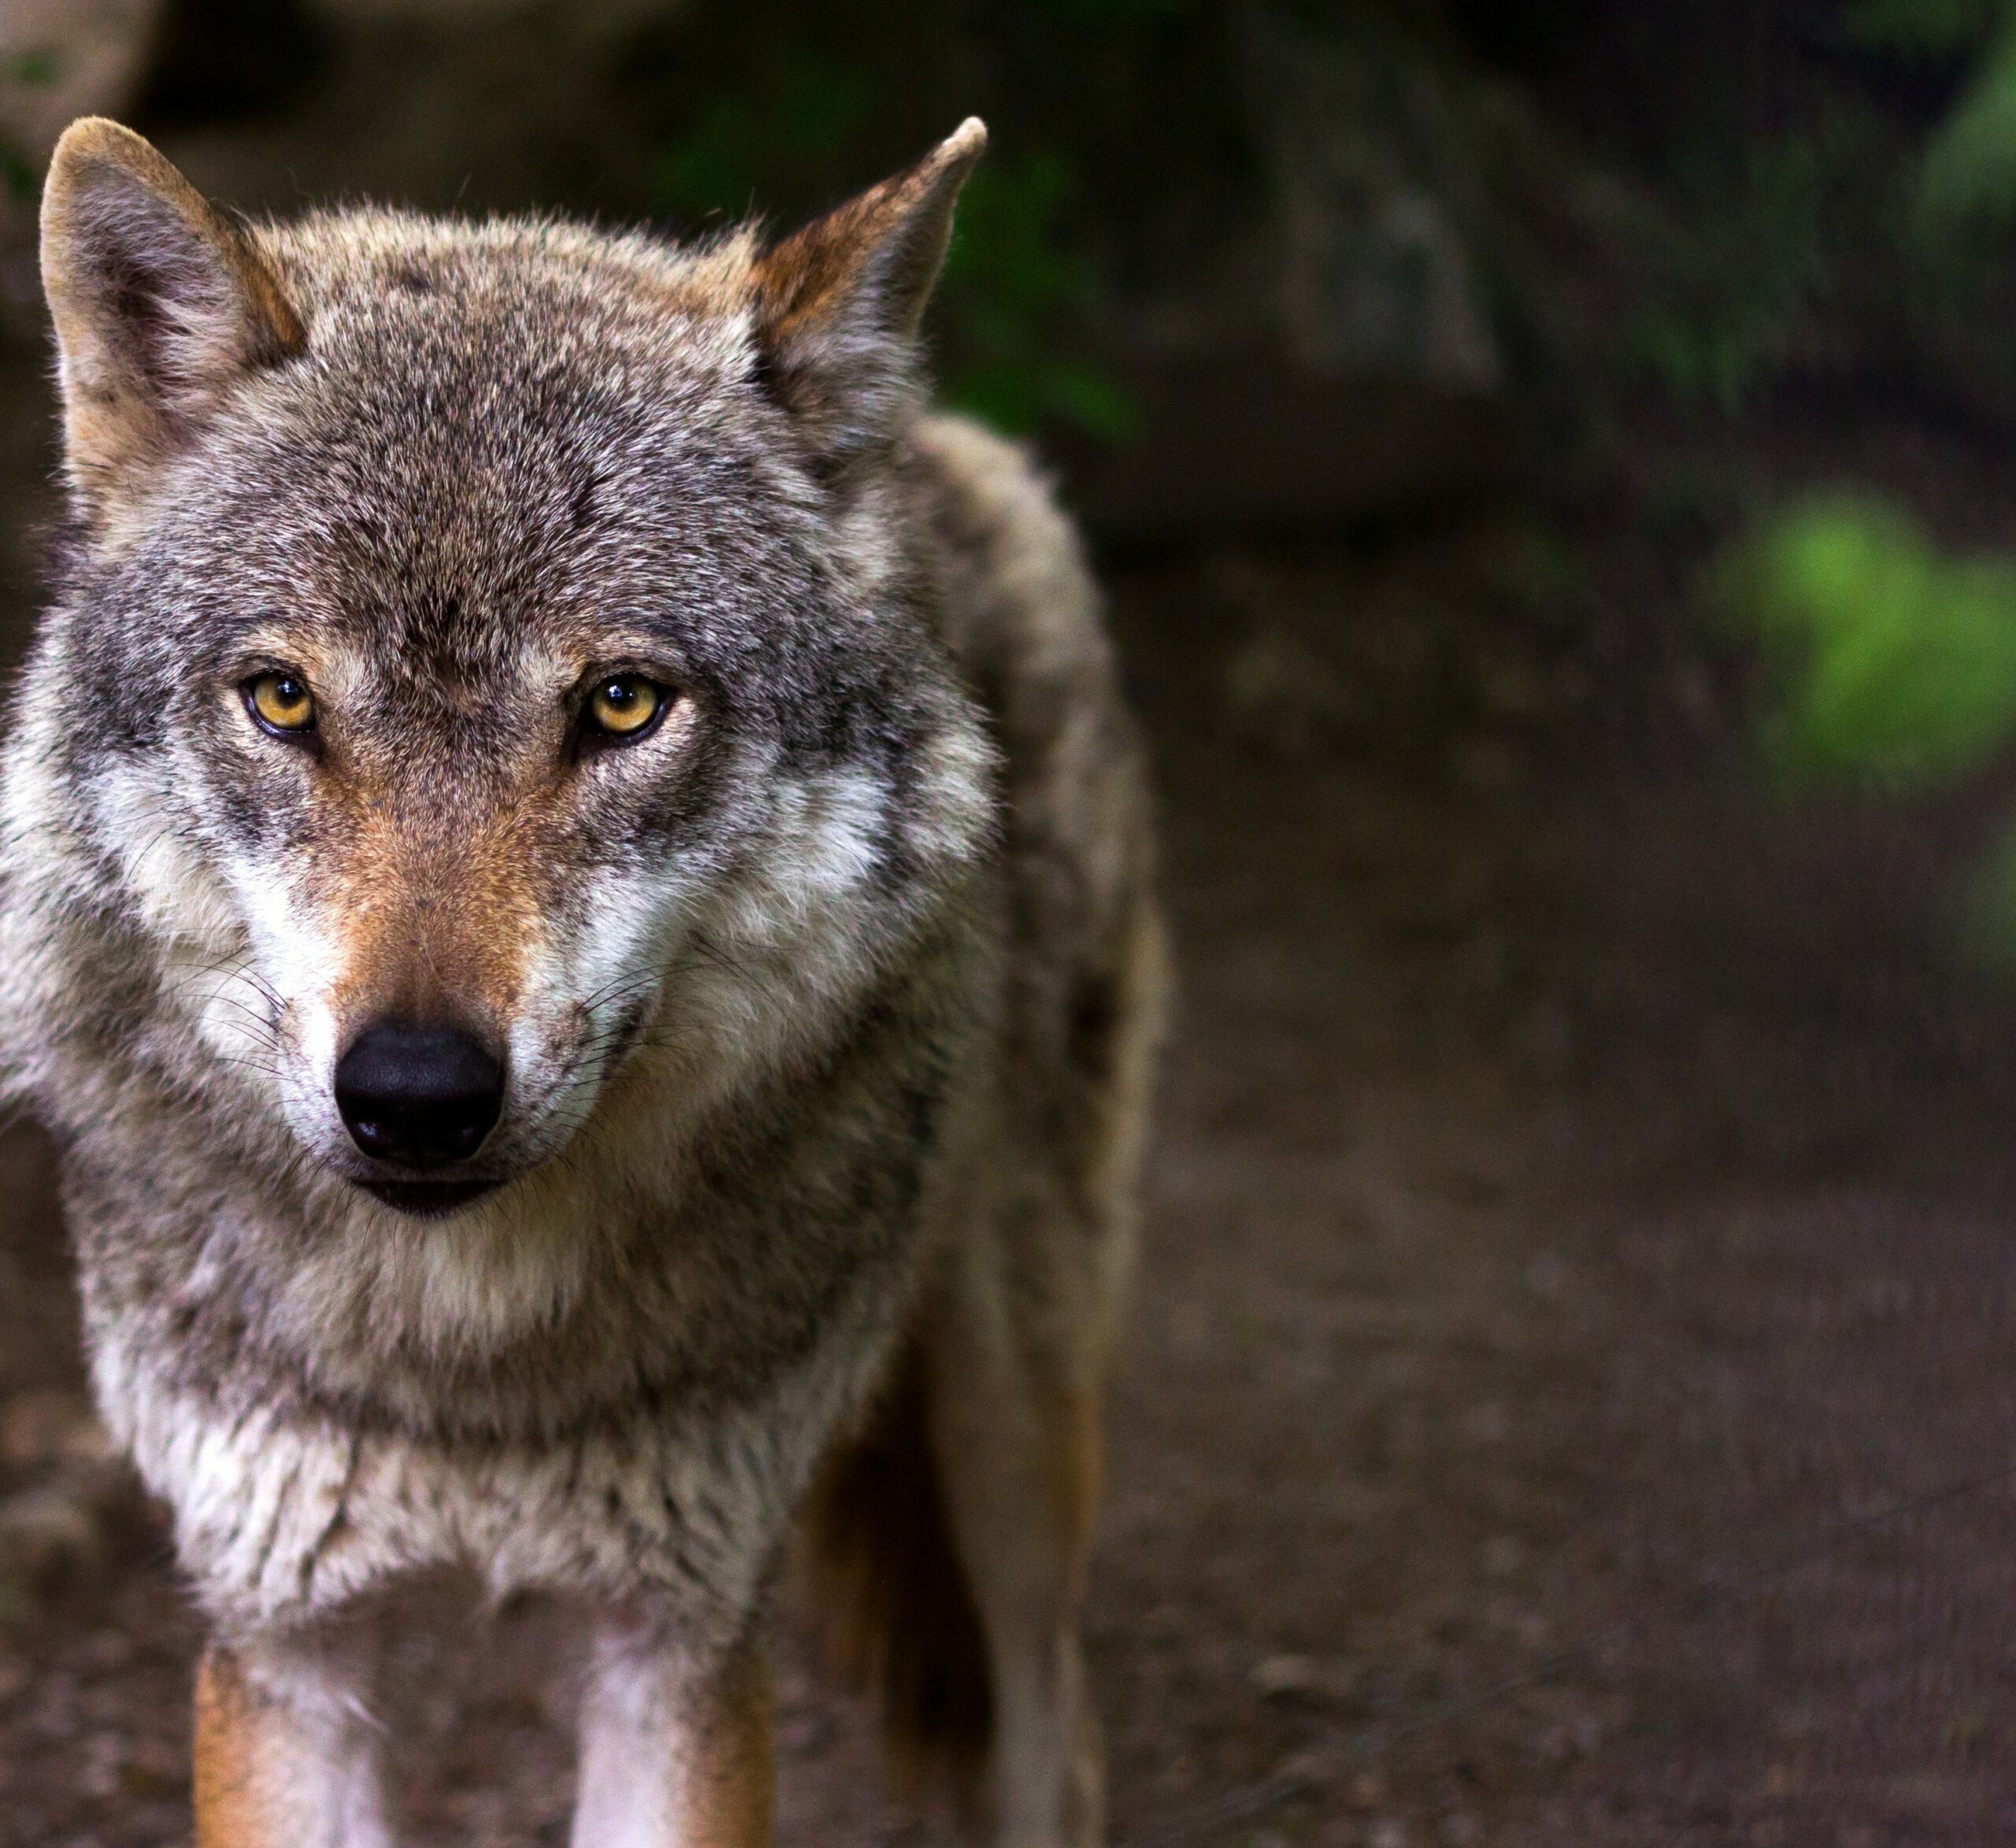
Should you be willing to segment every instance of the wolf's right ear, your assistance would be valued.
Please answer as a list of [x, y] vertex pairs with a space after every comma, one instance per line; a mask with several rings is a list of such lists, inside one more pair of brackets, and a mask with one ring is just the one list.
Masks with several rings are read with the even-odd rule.
[[172, 450], [235, 381], [299, 351], [306, 339], [303, 324], [274, 276], [240, 231], [143, 138], [106, 119], [87, 117], [73, 123], [57, 143], [44, 188], [41, 219], [41, 272], [57, 339], [69, 477], [84, 513], [101, 516], [139, 469]]
[[887, 435], [915, 385], [915, 336], [946, 254], [958, 193], [986, 146], [987, 131], [978, 118], [971, 118], [919, 162], [795, 232], [758, 257], [754, 267], [757, 345], [772, 387], [829, 465], [836, 466]]

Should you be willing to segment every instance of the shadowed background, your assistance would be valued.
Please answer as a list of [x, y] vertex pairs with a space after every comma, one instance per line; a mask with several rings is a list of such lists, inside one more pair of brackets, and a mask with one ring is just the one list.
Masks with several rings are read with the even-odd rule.
[[[2016, 1822], [2016, 1253], [2010, 1239], [2016, 907], [2016, 7], [2008, 0], [1447, 0], [1437, 6], [1191, 1], [0, 0], [0, 656], [25, 646], [57, 498], [32, 212], [48, 146], [76, 113], [120, 114], [224, 202], [254, 213], [365, 195], [471, 213], [538, 206], [702, 235], [758, 206], [781, 226], [906, 162], [973, 112], [992, 128], [928, 330], [947, 396], [1040, 446], [1087, 526], [1155, 756], [1183, 985], [1090, 1623], [1121, 1842], [1284, 1844], [1979, 1842]], [[149, 1510], [86, 1414], [50, 1155], [24, 1127], [0, 1138], [0, 1842], [129, 1848], [186, 1840], [189, 1617]], [[511, 1611], [453, 1643], [416, 1627], [393, 1676], [402, 1799], [421, 1842], [561, 1842], [567, 1795], [565, 1635]], [[924, 1843], [943, 1833], [878, 1795], [865, 1717], [826, 1694], [788, 1621], [780, 1629], [784, 1839]]]

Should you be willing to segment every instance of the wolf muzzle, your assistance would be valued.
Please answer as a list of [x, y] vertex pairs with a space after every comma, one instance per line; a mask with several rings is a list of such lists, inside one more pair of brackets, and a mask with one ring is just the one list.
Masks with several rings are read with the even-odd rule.
[[368, 1027], [357, 1036], [336, 1065], [333, 1089], [338, 1110], [354, 1144], [366, 1157], [392, 1168], [424, 1174], [467, 1161], [478, 1153], [502, 1115], [506, 1083], [503, 1061], [471, 1032], [451, 1024], [385, 1019]]

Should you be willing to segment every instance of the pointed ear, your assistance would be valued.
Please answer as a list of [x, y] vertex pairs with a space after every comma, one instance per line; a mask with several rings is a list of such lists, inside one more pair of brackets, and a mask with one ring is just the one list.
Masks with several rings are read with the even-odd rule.
[[85, 513], [100, 513], [139, 469], [172, 450], [237, 380], [301, 350], [306, 336], [301, 320], [243, 233], [206, 199], [144, 139], [104, 118], [76, 121], [57, 143], [44, 188], [41, 220], [41, 272], [56, 335], [69, 478]]
[[886, 436], [915, 388], [915, 337], [948, 246], [957, 195], [986, 146], [986, 129], [972, 117], [921, 161], [800, 230], [756, 259], [756, 337], [765, 372], [778, 395], [829, 459], [837, 464]]

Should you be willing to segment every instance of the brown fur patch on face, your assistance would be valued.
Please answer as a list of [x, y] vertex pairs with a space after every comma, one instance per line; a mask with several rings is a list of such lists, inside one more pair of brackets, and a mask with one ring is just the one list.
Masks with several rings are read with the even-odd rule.
[[205, 1655], [198, 1669], [195, 1695], [194, 1782], [196, 1848], [285, 1848], [267, 1789], [273, 1768], [263, 1764], [260, 1702], [250, 1690], [232, 1656], [214, 1647]]
[[341, 1045], [372, 1020], [384, 1018], [458, 1021], [504, 1033], [521, 993], [528, 962], [541, 934], [541, 902], [532, 874], [543, 804], [500, 805], [480, 815], [430, 814], [415, 795], [360, 770], [346, 780], [334, 803], [340, 815], [324, 831], [326, 863], [316, 882], [317, 898], [333, 923], [339, 966], [329, 995]]

